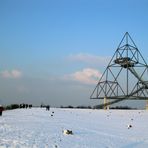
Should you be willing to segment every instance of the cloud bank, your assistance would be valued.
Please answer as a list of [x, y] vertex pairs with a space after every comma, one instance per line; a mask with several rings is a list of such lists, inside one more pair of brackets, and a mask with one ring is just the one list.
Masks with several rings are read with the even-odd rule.
[[85, 84], [96, 84], [99, 79], [101, 76], [102, 75], [98, 70], [89, 68], [86, 68], [80, 71], [78, 71], [72, 74], [64, 76], [66, 77], [64, 78], [71, 80], [79, 82]]
[[17, 79], [21, 77], [22, 77], [22, 72], [18, 70], [15, 69], [10, 71], [7, 70], [0, 72], [0, 76], [4, 78], [10, 78]]

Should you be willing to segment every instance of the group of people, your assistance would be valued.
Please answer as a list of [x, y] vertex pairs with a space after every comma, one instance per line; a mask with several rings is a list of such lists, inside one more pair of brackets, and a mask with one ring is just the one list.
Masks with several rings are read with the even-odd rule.
[[50, 109], [50, 105], [44, 105], [42, 103], [40, 107], [42, 108], [46, 108], [46, 111], [49, 111]]
[[20, 108], [27, 108], [25, 109], [29, 108], [32, 108], [32, 104], [26, 104], [22, 103], [24, 104], [20, 104]]

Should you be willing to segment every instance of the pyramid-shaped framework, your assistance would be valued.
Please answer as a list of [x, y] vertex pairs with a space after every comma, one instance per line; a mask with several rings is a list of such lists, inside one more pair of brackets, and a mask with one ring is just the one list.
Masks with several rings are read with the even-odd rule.
[[133, 99], [144, 100], [148, 99], [148, 66], [142, 55], [135, 44], [128, 32], [126, 32], [119, 45], [108, 65], [107, 67], [90, 97], [92, 99], [102, 99], [106, 98], [111, 99], [116, 99], [111, 103], [111, 102], [106, 104], [112, 104], [126, 99]]

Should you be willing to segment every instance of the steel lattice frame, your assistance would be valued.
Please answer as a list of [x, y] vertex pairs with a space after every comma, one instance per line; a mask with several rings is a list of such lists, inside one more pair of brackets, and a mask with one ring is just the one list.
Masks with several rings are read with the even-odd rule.
[[94, 99], [102, 99], [106, 98], [111, 99], [115, 99], [114, 101], [106, 103], [106, 105], [107, 105], [119, 102], [123, 100], [129, 99], [142, 100], [147, 100], [148, 98], [148, 66], [142, 55], [131, 37], [128, 32], [126, 32], [121, 41], [118, 47], [108, 65], [94, 90], [89, 98]]

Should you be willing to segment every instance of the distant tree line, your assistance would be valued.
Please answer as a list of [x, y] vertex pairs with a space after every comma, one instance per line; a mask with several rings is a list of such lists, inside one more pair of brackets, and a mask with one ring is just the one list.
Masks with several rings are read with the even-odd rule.
[[78, 109], [92, 109], [92, 107], [90, 106], [86, 106], [82, 105], [74, 107], [74, 106], [69, 105], [67, 106], [62, 106], [59, 108], [69, 108], [73, 109], [77, 108]]
[[110, 107], [110, 109], [116, 109], [129, 110], [136, 109], [138, 108], [134, 108], [127, 106], [117, 106], [115, 107]]
[[[86, 106], [82, 105], [74, 107], [74, 106], [69, 105], [67, 106], [62, 106], [59, 108], [65, 108], [76, 109], [74, 108], [81, 109], [103, 109], [103, 106], [100, 107], [100, 105], [96, 105], [92, 107], [90, 106]], [[110, 107], [110, 109], [123, 109], [121, 110], [125, 109], [129, 109], [128, 110], [132, 109], [136, 109], [138, 108], [134, 108], [127, 106], [116, 106], [114, 107]]]
[[[96, 105], [92, 107], [91, 106], [87, 106], [83, 105], [77, 106], [67, 105], [69, 106], [60, 106], [60, 108], [64, 108], [77, 109], [103, 109], [102, 105], [100, 108], [100, 105]], [[24, 103], [20, 104], [14, 104], [8, 105], [4, 107], [5, 110], [9, 110], [21, 108], [27, 108], [25, 109], [30, 108], [34, 107], [31, 105], [33, 104], [27, 104]], [[127, 106], [117, 106], [113, 107], [110, 107], [110, 109], [122, 109], [122, 110], [126, 109], [130, 110], [131, 109], [136, 109], [138, 108], [134, 108]], [[40, 107], [42, 108], [46, 108], [46, 110], [50, 110], [50, 106], [48, 105], [44, 105], [42, 103]]]
[[[128, 110], [136, 109], [138, 108], [134, 108], [127, 106], [116, 106], [114, 107], [109, 107], [109, 109], [118, 109], [125, 110], [123, 109]], [[92, 108], [94, 109], [103, 109], [103, 106], [100, 107], [100, 105], [97, 105]]]

